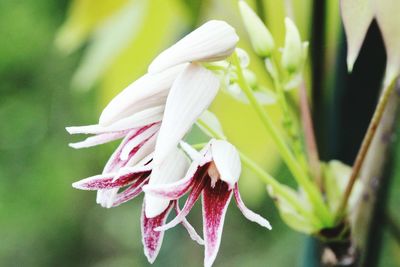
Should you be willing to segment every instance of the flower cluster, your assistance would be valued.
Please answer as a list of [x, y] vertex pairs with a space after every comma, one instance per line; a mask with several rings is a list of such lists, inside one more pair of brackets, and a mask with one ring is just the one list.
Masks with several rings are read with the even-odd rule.
[[[145, 195], [141, 218], [142, 237], [145, 255], [151, 263], [155, 260], [162, 243], [164, 231], [180, 223], [187, 229], [192, 239], [205, 246], [204, 266], [211, 266], [218, 252], [226, 210], [232, 195], [243, 215], [248, 219], [270, 229], [268, 221], [246, 208], [240, 196], [237, 183], [241, 172], [241, 164], [239, 155], [235, 147], [226, 141], [213, 139], [199, 152], [182, 140], [200, 116], [208, 107], [215, 97], [220, 87], [219, 77], [201, 64], [225, 59], [233, 53], [239, 38], [232, 27], [225, 22], [213, 20], [206, 23], [189, 34], [155, 58], [148, 68], [148, 73], [131, 84], [112, 100], [101, 114], [98, 124], [78, 127], [67, 127], [68, 132], [72, 134], [82, 133], [95, 135], [81, 142], [70, 145], [75, 148], [88, 147], [123, 138], [122, 142], [107, 162], [102, 174], [84, 179], [73, 184], [75, 188], [87, 190], [97, 190], [97, 203], [107, 208], [114, 207], [134, 198], [144, 191]], [[201, 193], [203, 201], [203, 240], [185, 218]], [[190, 191], [186, 202], [181, 210], [178, 204], [178, 199]], [[178, 214], [171, 222], [165, 223], [172, 208]]]

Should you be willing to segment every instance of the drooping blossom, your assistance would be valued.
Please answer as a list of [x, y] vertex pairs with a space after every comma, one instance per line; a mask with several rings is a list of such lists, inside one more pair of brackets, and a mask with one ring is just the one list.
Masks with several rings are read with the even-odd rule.
[[[184, 176], [185, 170], [184, 158], [177, 148], [178, 144], [200, 115], [211, 103], [219, 90], [219, 80], [212, 72], [201, 66], [200, 62], [220, 59], [229, 56], [233, 51], [238, 39], [234, 29], [223, 21], [212, 21], [203, 25], [158, 56], [149, 67], [149, 72], [129, 86], [113, 99], [104, 110], [97, 125], [66, 128], [72, 134], [79, 133], [94, 134], [94, 136], [70, 146], [77, 148], [92, 146], [125, 137], [106, 165], [102, 174], [74, 183], [74, 187], [91, 190], [97, 190], [97, 202], [106, 207], [113, 207], [133, 198], [139, 194], [145, 184], [167, 184], [175, 182]], [[180, 212], [177, 202], [147, 195], [144, 200], [141, 221], [142, 236], [145, 254], [150, 262], [154, 261], [162, 244], [163, 232], [153, 230], [163, 226], [172, 208]], [[203, 242], [186, 220], [183, 223], [191, 237], [199, 243]]]
[[147, 195], [152, 195], [169, 200], [176, 200], [190, 192], [182, 209], [174, 219], [168, 223], [155, 229], [162, 232], [173, 227], [182, 221], [188, 214], [201, 194], [202, 198], [203, 222], [203, 232], [205, 244], [205, 253], [204, 266], [211, 266], [215, 259], [220, 245], [223, 226], [226, 211], [232, 195], [233, 195], [237, 205], [244, 216], [249, 220], [257, 223], [264, 227], [272, 229], [268, 221], [247, 208], [242, 201], [238, 188], [238, 181], [241, 171], [241, 165], [238, 153], [234, 146], [226, 141], [212, 139], [199, 153], [184, 142], [182, 146], [188, 153], [193, 158], [193, 162], [190, 167], [184, 178], [174, 183], [164, 184], [148, 184], [143, 188]]

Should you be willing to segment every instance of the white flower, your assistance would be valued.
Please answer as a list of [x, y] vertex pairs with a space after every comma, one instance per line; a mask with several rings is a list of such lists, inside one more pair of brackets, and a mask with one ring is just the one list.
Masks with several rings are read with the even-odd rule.
[[[223, 21], [210, 21], [194, 31], [158, 56], [149, 67], [149, 72], [126, 88], [111, 101], [101, 114], [98, 124], [94, 125], [66, 128], [70, 134], [83, 133], [96, 135], [71, 146], [76, 148], [87, 147], [122, 138], [123, 140], [106, 165], [102, 174], [82, 180], [72, 185], [78, 189], [97, 190], [97, 202], [106, 207], [114, 207], [135, 197], [142, 192], [142, 187], [148, 183], [154, 185], [167, 185], [175, 182], [184, 177], [188, 166], [186, 156], [176, 146], [214, 99], [220, 86], [218, 77], [212, 72], [196, 63], [224, 59], [234, 51], [238, 38], [233, 28]], [[177, 213], [181, 213], [177, 202], [151, 195], [145, 195], [141, 219], [142, 238], [145, 254], [151, 263], [155, 260], [163, 239], [163, 233], [154, 229], [163, 226], [173, 206]], [[197, 234], [191, 225], [185, 219], [181, 220], [192, 238], [202, 245], [203, 241]]]
[[234, 146], [226, 141], [212, 139], [199, 153], [183, 142], [182, 146], [193, 158], [193, 162], [184, 178], [174, 183], [166, 184], [149, 184], [144, 187], [147, 196], [152, 193], [155, 196], [162, 197], [167, 200], [176, 200], [183, 196], [190, 191], [185, 204], [181, 212], [170, 222], [156, 229], [159, 231], [164, 231], [171, 228], [181, 222], [188, 214], [201, 194], [202, 194], [203, 217], [203, 231], [205, 246], [205, 253], [204, 266], [211, 266], [215, 259], [220, 245], [223, 226], [226, 211], [232, 195], [234, 196], [237, 206], [245, 217], [249, 220], [257, 223], [264, 227], [271, 229], [269, 222], [257, 214], [248, 209], [244, 204], [239, 193], [238, 186], [238, 181], [241, 171], [241, 162], [237, 151]]

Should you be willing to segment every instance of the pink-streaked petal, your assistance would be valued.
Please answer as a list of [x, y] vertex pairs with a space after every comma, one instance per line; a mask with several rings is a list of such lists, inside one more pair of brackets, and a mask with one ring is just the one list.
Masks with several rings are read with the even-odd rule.
[[[161, 164], [169, 155], [193, 125], [202, 112], [209, 106], [217, 94], [219, 87], [219, 80], [212, 72], [197, 64], [192, 63], [178, 76], [171, 89], [167, 100], [163, 119], [156, 144], [154, 160], [156, 166]], [[157, 181], [160, 177], [152, 175], [151, 181]]]
[[[138, 129], [134, 129], [129, 132], [125, 138], [124, 138], [119, 146], [109, 159], [104, 168], [103, 173], [118, 172], [122, 168], [126, 166], [129, 161], [123, 161], [120, 159], [120, 155], [123, 148], [126, 144], [130, 140], [142, 132], [153, 124], [151, 124]], [[115, 188], [111, 189], [102, 189], [97, 191], [96, 202], [103, 207], [109, 208], [113, 206], [114, 200], [118, 192], [119, 188]], [[136, 147], [138, 148], [131, 152], [131, 156], [132, 158], [141, 147]]]
[[162, 213], [157, 216], [153, 218], [147, 218], [145, 212], [145, 208], [146, 204], [144, 200], [143, 204], [141, 218], [141, 222], [142, 242], [144, 246], [144, 253], [150, 263], [154, 262], [158, 254], [162, 244], [164, 233], [165, 232], [155, 231], [155, 228], [163, 225], [166, 221], [167, 217], [171, 210], [173, 205], [172, 202], [170, 204]]
[[152, 169], [152, 165], [150, 164], [146, 165], [142, 165], [138, 164], [138, 165], [131, 167], [126, 167], [122, 168], [118, 171], [114, 177], [113, 182], [115, 182], [122, 178], [123, 180], [124, 176], [134, 173], [137, 173], [138, 175], [142, 173], [148, 174], [150, 173]]
[[155, 145], [157, 138], [157, 133], [151, 137], [143, 142], [135, 149], [131, 151], [127, 161], [126, 162], [125, 166], [129, 167], [142, 164], [141, 162], [142, 162], [149, 158], [150, 154], [151, 156], [151, 160], [153, 159], [153, 155], [152, 155], [154, 151]]
[[121, 151], [120, 158], [122, 160], [128, 160], [131, 151], [132, 151], [137, 147], [143, 143], [145, 141], [150, 139], [159, 129], [159, 124], [155, 124], [145, 130], [139, 134], [138, 134], [133, 138], [126, 143]]
[[158, 184], [146, 185], [143, 190], [147, 193], [154, 196], [171, 200], [177, 199], [183, 196], [190, 189], [193, 184], [195, 180], [195, 176], [198, 171], [200, 167], [196, 163], [192, 163], [187, 173], [184, 178], [173, 183], [163, 184]]
[[175, 226], [183, 221], [193, 207], [195, 203], [199, 197], [203, 189], [206, 185], [208, 183], [210, 183], [210, 179], [207, 174], [207, 168], [202, 168], [200, 173], [199, 171], [198, 176], [198, 177], [195, 181], [192, 187], [192, 189], [182, 209], [173, 220], [172, 220], [168, 223], [160, 227], [156, 228], [156, 231], [164, 231], [169, 229]]
[[163, 52], [153, 60], [148, 69], [148, 73], [157, 73], [178, 64], [186, 62], [203, 61], [214, 61], [223, 59], [229, 56], [233, 51], [239, 39], [233, 27], [223, 21], [211, 20], [202, 25], [190, 33], [175, 44]]
[[[104, 168], [103, 173], [118, 171], [121, 168], [126, 166], [128, 162], [128, 160], [121, 160], [121, 155], [122, 151], [127, 144], [128, 143], [135, 138], [140, 135], [149, 128], [154, 126], [154, 124], [152, 124], [140, 128], [131, 130], [121, 142], [117, 149], [114, 152], [106, 164]], [[135, 148], [134, 150], [130, 151], [129, 160], [130, 162], [130, 158], [134, 156], [140, 149], [144, 144], [145, 142], [144, 140], [140, 145]]]
[[230, 189], [232, 189], [239, 179], [241, 171], [241, 164], [240, 157], [236, 149], [233, 145], [228, 142], [224, 140], [213, 140], [211, 144], [211, 151], [214, 163], [220, 175], [220, 179], [228, 184]]
[[122, 175], [116, 180], [114, 182], [115, 173], [98, 175], [81, 180], [72, 184], [73, 188], [84, 190], [97, 190], [106, 189], [119, 188], [128, 185], [135, 180], [142, 176], [142, 172], [134, 172], [132, 173], [126, 173]]
[[165, 99], [175, 79], [184, 68], [186, 64], [184, 64], [153, 75], [146, 74], [131, 84], [117, 95], [117, 96], [113, 98], [103, 111], [98, 122], [103, 125], [108, 125], [115, 121], [140, 111], [158, 104], [165, 103]]
[[148, 177], [143, 179], [139, 179], [133, 184], [123, 191], [124, 192], [119, 193], [114, 197], [112, 207], [115, 207], [120, 205], [126, 202], [131, 200], [139, 195], [142, 191], [142, 187], [147, 183], [148, 183], [149, 178]]
[[126, 131], [115, 132], [100, 134], [99, 134], [95, 136], [89, 137], [83, 141], [75, 143], [70, 143], [69, 146], [76, 149], [82, 148], [86, 148], [106, 143], [122, 138], [130, 131], [128, 130], [124, 130]]
[[[186, 218], [181, 222], [182, 224], [188, 232], [191, 239], [198, 243], [200, 245], [204, 245], [204, 241], [196, 231], [192, 225], [188, 222]], [[176, 212], [176, 214], [179, 214], [181, 211], [179, 207], [178, 199], [177, 201], [176, 199], [174, 206], [174, 208]]]
[[230, 200], [232, 196], [232, 190], [229, 191], [228, 184], [220, 180], [212, 188], [211, 183], [207, 184], [203, 191], [202, 197], [203, 215], [203, 227], [205, 246], [205, 251], [204, 266], [209, 267], [213, 264], [218, 252], [221, 240], [222, 233], [225, 216]]
[[238, 184], [236, 183], [233, 192], [234, 190], [234, 198], [237, 205], [239, 209], [245, 217], [249, 220], [253, 222], [255, 222], [264, 227], [270, 230], [272, 229], [272, 228], [269, 222], [264, 218], [263, 217], [247, 208], [241, 198], [238, 187]]

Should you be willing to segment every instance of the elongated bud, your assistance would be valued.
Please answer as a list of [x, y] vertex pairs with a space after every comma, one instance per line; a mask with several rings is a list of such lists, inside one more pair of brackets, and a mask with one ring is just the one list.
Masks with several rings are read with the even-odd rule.
[[252, 46], [255, 52], [260, 56], [265, 57], [269, 57], [273, 50], [275, 45], [274, 40], [271, 34], [264, 24], [254, 11], [250, 8], [246, 2], [241, 0], [239, 3], [239, 9], [247, 32], [248, 32]]
[[289, 73], [293, 73], [298, 71], [301, 67], [303, 63], [303, 45], [300, 38], [300, 35], [297, 28], [291, 19], [285, 18], [286, 35], [285, 38], [285, 45], [283, 49], [282, 60], [282, 65]]

